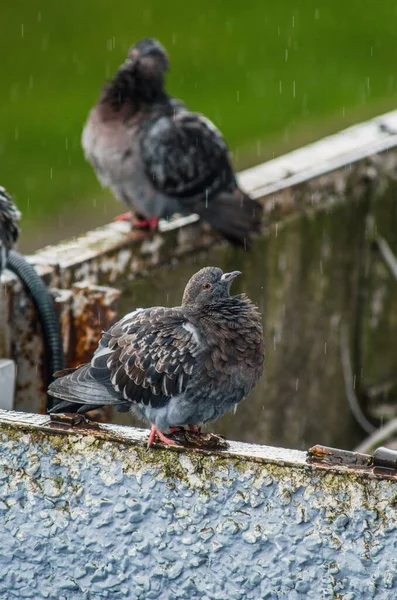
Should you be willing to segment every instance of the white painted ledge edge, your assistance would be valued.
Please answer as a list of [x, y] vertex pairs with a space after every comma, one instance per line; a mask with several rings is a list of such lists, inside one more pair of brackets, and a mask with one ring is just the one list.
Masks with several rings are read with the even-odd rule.
[[[307, 462], [307, 452], [298, 450], [246, 443], [227, 440], [229, 446], [227, 450], [208, 450], [176, 446], [155, 445], [152, 449], [147, 449], [148, 455], [148, 462], [150, 462], [150, 453], [159, 451], [184, 453], [188, 455], [192, 453], [227, 459], [241, 459], [248, 463], [271, 464], [281, 467], [305, 469], [310, 477], [317, 471], [337, 473], [367, 479], [387, 480], [392, 484], [397, 484], [397, 478], [394, 473], [379, 472], [375, 473], [371, 469], [349, 466], [342, 464], [328, 464], [324, 462]], [[147, 448], [149, 429], [145, 429], [113, 424], [96, 423], [94, 428], [88, 427], [62, 427], [52, 423], [49, 416], [45, 415], [5, 410], [0, 409], [0, 436], [3, 427], [12, 427], [17, 430], [34, 432], [35, 431], [50, 435], [89, 436], [111, 443]]]
[[343, 167], [374, 154], [385, 151], [397, 145], [397, 111], [393, 111], [350, 127], [344, 130], [262, 164], [246, 170], [239, 174], [239, 179], [241, 184], [253, 197], [258, 198], [274, 193], [283, 189]]
[[[62, 431], [50, 426], [51, 422], [49, 416], [22, 412], [4, 410], [0, 409], [0, 433], [2, 425], [6, 425], [40, 431], [44, 431], [50, 434], [83, 435], [91, 435], [100, 437], [101, 432], [105, 433], [108, 441], [137, 445], [146, 447], [149, 433], [149, 429], [143, 429], [121, 425], [98, 423], [98, 429], [71, 427]], [[293, 466], [308, 466], [306, 462], [306, 452], [294, 450], [229, 441], [229, 450], [213, 452], [219, 456], [232, 457], [241, 457]], [[182, 448], [182, 451], [191, 452], [189, 448]], [[199, 450], [199, 452], [212, 453], [212, 451]], [[176, 449], [173, 447], [168, 447], [167, 451]]]

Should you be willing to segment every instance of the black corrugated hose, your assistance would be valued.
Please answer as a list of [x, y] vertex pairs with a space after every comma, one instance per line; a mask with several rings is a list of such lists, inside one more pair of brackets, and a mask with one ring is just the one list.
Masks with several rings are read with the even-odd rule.
[[[16, 274], [22, 282], [30, 295], [38, 312], [41, 325], [43, 330], [47, 372], [48, 374], [48, 386], [53, 380], [53, 373], [65, 367], [62, 339], [58, 316], [55, 309], [54, 302], [48, 289], [34, 268], [22, 255], [12, 249], [8, 255], [7, 268]], [[47, 409], [52, 408], [52, 399], [48, 396], [47, 403]]]

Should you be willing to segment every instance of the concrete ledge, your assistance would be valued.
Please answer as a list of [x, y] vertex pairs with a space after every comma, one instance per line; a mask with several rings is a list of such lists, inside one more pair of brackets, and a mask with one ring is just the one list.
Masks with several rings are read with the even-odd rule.
[[268, 599], [390, 599], [396, 595], [397, 479], [377, 477], [339, 467], [327, 468], [307, 465], [304, 452], [232, 443], [228, 452], [216, 453], [143, 448], [148, 435], [145, 431], [103, 424], [98, 431], [51, 432], [47, 417], [0, 411], [0, 597], [70, 600], [98, 598], [219, 600]]

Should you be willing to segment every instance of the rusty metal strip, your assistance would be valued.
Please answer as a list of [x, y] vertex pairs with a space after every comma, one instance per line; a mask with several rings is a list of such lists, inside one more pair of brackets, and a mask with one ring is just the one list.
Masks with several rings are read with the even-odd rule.
[[311, 465], [324, 466], [331, 467], [336, 466], [362, 472], [372, 473], [376, 475], [381, 475], [397, 477], [397, 451], [384, 447], [380, 447], [375, 450], [373, 455], [363, 454], [358, 452], [354, 452], [318, 445], [310, 448], [307, 453], [307, 463]]
[[320, 464], [330, 466], [341, 466], [354, 469], [368, 469], [372, 467], [373, 461], [372, 457], [370, 455], [338, 449], [320, 445], [315, 445], [308, 450], [307, 455], [307, 460], [308, 464]]

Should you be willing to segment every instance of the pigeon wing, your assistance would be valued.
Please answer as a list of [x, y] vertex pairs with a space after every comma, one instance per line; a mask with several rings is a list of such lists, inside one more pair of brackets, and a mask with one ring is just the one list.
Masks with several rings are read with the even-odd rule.
[[124, 411], [130, 403], [149, 404], [155, 408], [165, 405], [171, 397], [184, 392], [192, 375], [197, 367], [196, 357], [201, 351], [196, 331], [186, 320], [181, 310], [157, 307], [149, 309], [139, 309], [129, 314], [104, 333], [91, 362], [56, 380], [49, 387], [50, 394], [65, 401], [53, 408], [53, 412], [69, 409], [74, 410], [78, 409], [74, 404], [86, 405], [80, 411], [91, 410], [90, 406], [108, 405], [112, 404], [117, 405]]
[[147, 129], [142, 137], [141, 148], [145, 171], [155, 188], [162, 193], [171, 197], [183, 199], [186, 206], [190, 199], [192, 204], [203, 201], [227, 189], [232, 189], [236, 187], [235, 177], [229, 160], [228, 149], [220, 133], [212, 123], [202, 115], [182, 110], [177, 112], [172, 116], [163, 116], [150, 122]]
[[184, 392], [192, 375], [197, 368], [197, 356], [200, 352], [200, 345], [196, 331], [186, 320], [181, 310], [158, 307], [139, 311], [127, 316], [109, 330], [110, 339], [108, 345], [110, 352], [107, 362], [113, 387], [127, 400], [145, 404], [150, 403], [153, 407], [165, 405], [171, 397]]

